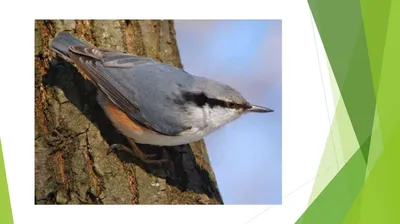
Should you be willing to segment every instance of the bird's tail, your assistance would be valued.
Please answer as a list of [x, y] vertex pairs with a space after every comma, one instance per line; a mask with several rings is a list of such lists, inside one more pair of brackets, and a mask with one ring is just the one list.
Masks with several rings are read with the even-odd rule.
[[55, 38], [50, 41], [50, 46], [51, 50], [57, 53], [61, 57], [69, 59], [69, 47], [72, 46], [89, 46], [89, 44], [82, 41], [71, 34], [67, 32], [63, 31], [56, 34]]

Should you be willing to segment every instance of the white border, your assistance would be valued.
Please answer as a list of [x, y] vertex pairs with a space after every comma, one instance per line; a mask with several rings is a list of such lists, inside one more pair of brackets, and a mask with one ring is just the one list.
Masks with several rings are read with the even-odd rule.
[[[26, 1], [23, 5], [18, 2], [9, 8], [2, 8], [1, 26], [3, 31], [1, 35], [2, 51], [1, 57], [2, 67], [0, 78], [0, 100], [1, 104], [0, 117], [0, 133], [5, 161], [10, 194], [15, 223], [71, 223], [75, 221], [90, 223], [107, 223], [140, 222], [153, 223], [167, 222], [180, 223], [203, 223], [207, 222], [242, 223], [294, 223], [306, 208], [314, 180], [325, 145], [330, 123], [328, 119], [325, 99], [310, 18], [310, 11], [306, 1], [290, 0], [249, 2], [237, 1], [158, 1], [129, 1], [125, 2], [115, 1], [77, 1]], [[81, 206], [34, 206], [34, 111], [33, 18], [78, 18], [152, 18], [197, 19], [201, 18], [214, 19], [237, 19], [241, 18], [252, 19], [282, 19], [283, 33], [283, 160], [283, 205], [277, 206]], [[319, 58], [326, 59], [325, 50], [319, 49]], [[333, 100], [328, 97], [328, 107], [332, 107]], [[330, 85], [325, 85], [325, 92], [330, 93]], [[329, 80], [328, 75], [322, 80]], [[322, 70], [328, 69], [322, 65]]]

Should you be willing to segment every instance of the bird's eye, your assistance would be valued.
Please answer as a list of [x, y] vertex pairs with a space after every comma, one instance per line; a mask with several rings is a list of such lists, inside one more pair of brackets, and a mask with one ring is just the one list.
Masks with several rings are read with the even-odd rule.
[[233, 104], [229, 102], [226, 102], [226, 106], [229, 108], [231, 108]]

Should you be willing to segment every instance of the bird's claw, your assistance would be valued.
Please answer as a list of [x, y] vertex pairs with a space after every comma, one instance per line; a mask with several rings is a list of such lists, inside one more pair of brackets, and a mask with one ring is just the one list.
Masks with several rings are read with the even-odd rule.
[[117, 151], [121, 151], [121, 146], [123, 145], [117, 144], [112, 144], [108, 149], [107, 153], [105, 154], [110, 155], [111, 153], [115, 153]]
[[138, 151], [141, 149], [131, 149], [121, 144], [112, 144], [109, 148], [107, 152], [107, 156], [108, 155], [117, 151], [124, 151], [130, 154], [130, 155], [139, 159], [143, 162], [149, 164], [156, 164], [163, 163], [168, 161], [168, 159], [162, 158], [160, 159], [148, 158], [151, 157], [157, 156], [157, 154], [145, 155], [142, 151]]

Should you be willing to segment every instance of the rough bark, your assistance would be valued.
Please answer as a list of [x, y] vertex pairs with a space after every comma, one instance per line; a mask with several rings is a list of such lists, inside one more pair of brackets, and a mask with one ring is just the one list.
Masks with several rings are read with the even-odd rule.
[[182, 68], [176, 41], [173, 21], [147, 21], [105, 20], [85, 21], [81, 20], [35, 21], [35, 204], [223, 204], [203, 141], [179, 147], [153, 147], [146, 145], [137, 145], [145, 152], [170, 159], [167, 163], [156, 165], [144, 164], [133, 157], [122, 152], [106, 155], [110, 144], [121, 143], [129, 146], [127, 139], [114, 128], [95, 100], [97, 90], [74, 66], [56, 57], [49, 49], [48, 43], [58, 31], [69, 30], [82, 39], [98, 47], [115, 49], [150, 57]]

